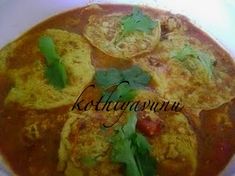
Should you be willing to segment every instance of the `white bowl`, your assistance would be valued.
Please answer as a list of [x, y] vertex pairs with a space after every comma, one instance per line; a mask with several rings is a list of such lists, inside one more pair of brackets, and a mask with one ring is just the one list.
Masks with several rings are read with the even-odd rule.
[[[235, 0], [39, 0], [35, 1], [29, 0], [13, 0], [9, 1], [5, 0], [0, 0], [0, 40], [0, 48], [11, 41], [18, 37], [33, 26], [46, 19], [49, 17], [67, 10], [83, 6], [94, 3], [138, 4], [153, 7], [170, 10], [174, 13], [179, 13], [185, 15], [190, 18], [192, 22], [198, 26], [206, 32], [220, 44], [235, 58], [235, 4]], [[233, 157], [228, 165], [220, 175], [223, 176], [235, 176], [235, 157]], [[14, 175], [4, 163], [3, 160], [0, 160], [0, 176], [5, 176]]]

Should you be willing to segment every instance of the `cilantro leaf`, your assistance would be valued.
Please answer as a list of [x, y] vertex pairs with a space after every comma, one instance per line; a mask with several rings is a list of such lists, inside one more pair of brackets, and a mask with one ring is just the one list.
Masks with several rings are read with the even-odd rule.
[[[144, 171], [141, 175], [147, 176], [156, 175], [156, 166], [157, 164], [155, 158], [149, 154], [150, 149], [150, 145], [147, 140], [142, 134], [138, 133], [137, 132], [133, 140], [134, 146], [136, 146], [135, 151], [136, 152], [135, 157], [138, 167], [140, 171]], [[146, 157], [147, 156], [149, 157]], [[147, 163], [149, 164], [146, 164]]]
[[171, 57], [178, 60], [184, 64], [190, 71], [196, 69], [194, 68], [198, 65], [202, 68], [203, 68], [205, 72], [206, 72], [209, 79], [211, 79], [213, 74], [213, 67], [215, 60], [215, 58], [207, 53], [193, 48], [189, 45], [185, 45], [182, 49], [176, 51], [172, 51], [171, 53]]
[[46, 60], [47, 65], [50, 65], [55, 62], [60, 58], [56, 51], [55, 46], [53, 41], [50, 37], [46, 36], [43, 36], [39, 38], [39, 48], [41, 52], [44, 56]]
[[118, 69], [112, 68], [111, 69], [105, 70], [100, 70], [96, 72], [95, 77], [95, 78], [97, 85], [105, 89], [109, 88], [114, 85], [118, 85], [122, 80], [122, 76], [120, 71]]
[[144, 87], [148, 85], [151, 79], [151, 77], [147, 72], [143, 71], [140, 67], [136, 66], [132, 66], [131, 68], [127, 69], [122, 72], [124, 79], [125, 80], [129, 82], [131, 87], [140, 88]]
[[199, 59], [202, 66], [204, 67], [208, 74], [208, 77], [211, 79], [213, 75], [213, 71], [215, 60], [215, 58], [210, 56], [210, 55], [204, 52], [200, 51], [198, 51], [198, 59]]
[[139, 7], [134, 7], [131, 14], [123, 17], [121, 20], [122, 29], [122, 33], [121, 36], [125, 36], [131, 33], [136, 31], [147, 32], [151, 32], [151, 30], [153, 30], [157, 24], [155, 21], [154, 21], [148, 16], [142, 13], [142, 12]]
[[[141, 172], [141, 175], [146, 176], [155, 176], [156, 174], [156, 167], [157, 163], [154, 157], [150, 156], [147, 152], [145, 153], [138, 153], [138, 155], [135, 155], [136, 161], [138, 164], [139, 171]], [[148, 157], [145, 156], [147, 155]]]
[[55, 88], [60, 89], [64, 88], [68, 82], [67, 74], [64, 65], [59, 61], [61, 60], [59, 55], [57, 54], [56, 50], [55, 45], [51, 37], [45, 36], [43, 36], [39, 38], [39, 42], [38, 46], [46, 61], [45, 76], [50, 84], [52, 84]]
[[131, 113], [128, 118], [127, 124], [124, 125], [122, 129], [125, 135], [125, 137], [130, 138], [135, 132], [137, 120], [136, 114], [135, 113]]
[[171, 53], [171, 57], [183, 62], [184, 61], [189, 57], [191, 56], [192, 57], [197, 57], [197, 53], [195, 51], [192, 47], [188, 45], [184, 45], [184, 46], [181, 50], [173, 51]]
[[107, 101], [109, 97], [109, 101], [129, 101], [133, 99], [136, 95], [136, 90], [132, 88], [127, 84], [122, 84], [117, 87], [116, 92], [115, 90], [111, 96], [111, 92], [105, 91], [103, 93], [103, 101]]
[[147, 140], [142, 134], [138, 133], [137, 134], [135, 140], [136, 147], [137, 145], [139, 150], [140, 148], [139, 152], [141, 153], [143, 151], [149, 151], [150, 150], [150, 146]]
[[[142, 88], [146, 87], [149, 83], [151, 79], [151, 77], [147, 72], [142, 70], [139, 66], [133, 66], [128, 69], [122, 70], [120, 70], [113, 68], [105, 70], [100, 70], [96, 71], [95, 77], [95, 81], [97, 85], [103, 89], [103, 101], [108, 101], [106, 100], [110, 97], [109, 101], [127, 101], [131, 100], [135, 97], [136, 93], [136, 90]], [[113, 86], [118, 86], [115, 92], [114, 92], [111, 97], [111, 93], [109, 89], [115, 87]], [[125, 83], [119, 84], [124, 81], [128, 81], [129, 83], [130, 84]]]
[[128, 118], [128, 122], [124, 126], [119, 128], [117, 132], [113, 137], [111, 141], [112, 145], [112, 149], [111, 156], [112, 161], [124, 164], [125, 168], [125, 175], [128, 176], [133, 176], [131, 175], [140, 176], [152, 176], [156, 175], [156, 160], [150, 154], [150, 145], [145, 137], [139, 133], [135, 131], [137, 120], [136, 114], [133, 113], [132, 112]]
[[47, 77], [48, 82], [57, 88], [61, 89], [65, 87], [67, 83], [67, 77], [65, 69], [63, 65], [59, 62], [55, 62], [51, 65], [46, 67], [45, 73], [46, 79]]
[[131, 142], [130, 140], [125, 138], [125, 134], [121, 131], [119, 131], [119, 133], [115, 140], [117, 141], [113, 141], [111, 158], [113, 162], [116, 162], [124, 164], [126, 168], [126, 175], [129, 176], [133, 175], [138, 176], [139, 174], [138, 167], [136, 164], [136, 163], [131, 147]]
[[130, 83], [130, 87], [133, 88], [139, 88], [144, 87], [148, 85], [151, 79], [151, 77], [147, 72], [143, 70], [139, 67], [135, 65], [125, 70], [119, 70], [115, 68], [112, 68], [104, 70], [97, 70], [95, 76], [95, 80], [96, 84], [102, 88], [106, 89], [119, 84], [123, 81], [127, 81]]

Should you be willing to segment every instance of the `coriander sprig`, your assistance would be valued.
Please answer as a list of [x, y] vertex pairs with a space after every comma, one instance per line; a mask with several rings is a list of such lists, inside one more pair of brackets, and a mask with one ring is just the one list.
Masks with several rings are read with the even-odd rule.
[[39, 47], [40, 51], [45, 58], [46, 63], [45, 72], [45, 76], [49, 83], [58, 89], [64, 89], [68, 82], [67, 74], [65, 68], [65, 67], [61, 61], [61, 59], [56, 50], [56, 48], [54, 42], [52, 38], [48, 36], [43, 36], [39, 38]]

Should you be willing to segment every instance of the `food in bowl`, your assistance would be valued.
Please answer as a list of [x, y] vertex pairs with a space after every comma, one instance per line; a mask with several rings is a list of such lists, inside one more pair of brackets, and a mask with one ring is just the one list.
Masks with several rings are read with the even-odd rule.
[[207, 35], [194, 25], [184, 16], [172, 14], [166, 11], [139, 6], [119, 5], [91, 5], [60, 14], [36, 26], [14, 41], [2, 48], [0, 52], [0, 88], [1, 92], [0, 105], [0, 150], [10, 168], [19, 176], [52, 175], [60, 176], [95, 175], [144, 175], [148, 176], [155, 175], [165, 176], [172, 175], [200, 176], [217, 175], [226, 165], [235, 152], [235, 121], [234, 117], [235, 107], [235, 67], [234, 62], [229, 54]]

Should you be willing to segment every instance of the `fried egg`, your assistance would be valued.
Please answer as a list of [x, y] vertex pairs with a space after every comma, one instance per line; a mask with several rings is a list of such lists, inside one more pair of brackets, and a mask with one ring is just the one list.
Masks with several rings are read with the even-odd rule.
[[[118, 113], [114, 112], [102, 112], [89, 111], [79, 114], [72, 112], [69, 114], [69, 118], [66, 122], [61, 133], [61, 139], [58, 154], [59, 161], [58, 166], [58, 170], [63, 171], [66, 176], [71, 176], [75, 173], [78, 175], [102, 175], [107, 176], [111, 174], [117, 176], [121, 175], [121, 166], [117, 164], [112, 162], [109, 156], [111, 151], [109, 139], [113, 135], [114, 127], [110, 128], [102, 128], [103, 124], [111, 123], [115, 121], [118, 117]], [[126, 119], [122, 118], [121, 122]]]
[[[64, 65], [68, 76], [69, 82], [65, 88], [61, 90], [56, 89], [51, 85], [49, 84], [44, 75], [45, 68], [45, 64], [39, 59], [35, 58], [36, 61], [31, 65], [27, 65], [23, 67], [15, 69], [9, 69], [8, 72], [10, 76], [14, 83], [14, 85], [11, 89], [5, 100], [5, 104], [13, 102], [17, 103], [25, 107], [36, 109], [48, 109], [71, 104], [76, 100], [76, 98], [90, 81], [93, 79], [94, 69], [91, 63], [91, 49], [89, 45], [84, 38], [80, 35], [57, 29], [47, 29], [43, 35], [51, 36], [55, 43], [57, 51], [61, 57], [61, 61]], [[32, 50], [36, 52], [30, 57], [38, 57], [37, 53], [39, 52], [38, 47], [33, 45]]]
[[118, 58], [122, 58], [126, 59], [145, 53], [152, 51], [153, 49], [158, 43], [160, 39], [161, 30], [160, 21], [155, 19], [156, 25], [152, 31], [148, 33], [147, 32], [135, 31], [126, 36], [120, 38], [120, 34], [122, 29], [121, 23], [121, 19], [126, 15], [122, 13], [111, 13], [113, 14], [101, 15], [91, 15], [89, 18], [89, 23], [85, 27], [84, 31], [84, 35], [90, 42], [94, 46], [108, 55]]
[[[201, 110], [203, 109], [206, 110], [215, 108], [229, 101], [235, 97], [235, 78], [232, 69], [228, 72], [225, 65], [220, 63], [221, 58], [214, 56], [207, 47], [202, 45], [199, 41], [194, 38], [187, 37], [184, 33], [180, 32], [173, 32], [169, 33], [167, 39], [161, 41], [155, 49], [153, 53], [143, 56], [134, 58], [134, 63], [140, 66], [151, 74], [153, 79], [155, 89], [157, 94], [161, 97], [167, 100], [172, 101], [182, 102], [186, 108], [191, 108]], [[203, 68], [199, 66], [194, 63], [195, 59], [189, 57], [188, 60], [189, 64], [192, 64], [196, 68], [191, 72], [186, 66], [176, 59], [171, 58], [171, 51], [175, 50], [179, 50], [191, 41], [195, 41], [191, 45], [195, 48], [206, 53], [213, 58], [215, 58], [217, 63], [213, 68], [213, 72], [214, 76], [210, 79]]]

